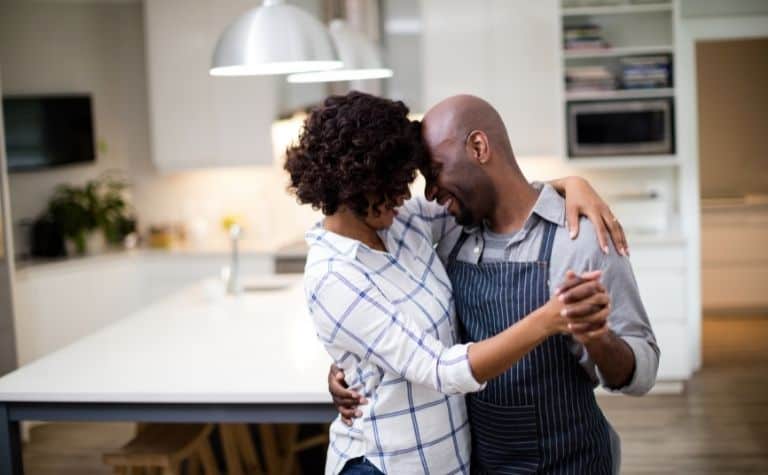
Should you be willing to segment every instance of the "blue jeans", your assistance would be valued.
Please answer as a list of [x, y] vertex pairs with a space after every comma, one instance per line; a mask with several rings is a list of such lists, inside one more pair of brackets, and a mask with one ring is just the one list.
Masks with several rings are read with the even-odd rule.
[[359, 457], [354, 459], [350, 459], [345, 465], [339, 475], [385, 475], [365, 457]]

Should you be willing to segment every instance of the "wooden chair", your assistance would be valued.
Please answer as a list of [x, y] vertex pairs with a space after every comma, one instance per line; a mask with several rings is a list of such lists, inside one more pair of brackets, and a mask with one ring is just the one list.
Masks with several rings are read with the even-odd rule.
[[208, 438], [213, 428], [213, 424], [145, 424], [133, 439], [120, 449], [103, 455], [103, 463], [114, 467], [114, 473], [125, 475], [157, 475], [179, 475], [182, 462], [187, 461], [189, 465], [189, 473], [198, 474], [201, 464], [205, 475], [220, 475]]
[[291, 475], [300, 475], [301, 471], [298, 462], [298, 454], [307, 449], [318, 446], [327, 446], [329, 441], [328, 432], [328, 425], [324, 425], [324, 430], [321, 434], [299, 440], [299, 424], [284, 424], [280, 425], [262, 424], [259, 426], [262, 447], [265, 457], [265, 464], [270, 474]]
[[230, 475], [260, 474], [264, 473], [251, 436], [248, 426], [245, 424], [233, 424], [219, 424], [219, 430], [221, 438], [221, 443], [227, 468], [227, 474]]

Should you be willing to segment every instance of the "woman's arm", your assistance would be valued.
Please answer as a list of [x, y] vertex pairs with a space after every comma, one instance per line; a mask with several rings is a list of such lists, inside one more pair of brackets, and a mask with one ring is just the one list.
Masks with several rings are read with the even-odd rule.
[[[566, 316], [585, 318], [601, 313], [607, 304], [607, 294], [598, 280], [599, 272], [592, 273], [578, 282], [561, 295], [554, 296], [544, 305], [513, 326], [493, 337], [473, 344], [446, 347], [429, 333], [418, 328], [409, 317], [396, 309], [362, 274], [356, 276], [354, 272], [349, 275], [342, 275], [335, 272], [324, 278], [321, 285], [311, 293], [310, 309], [320, 336], [328, 348], [340, 353], [350, 352], [381, 367], [402, 375], [411, 382], [425, 385], [449, 395], [480, 390], [484, 382], [502, 373], [550, 335], [569, 331]], [[329, 378], [329, 386], [333, 385], [335, 378]]]
[[573, 274], [560, 286], [566, 290], [554, 294], [547, 303], [499, 334], [471, 345], [468, 350], [468, 357], [475, 379], [484, 382], [503, 373], [548, 337], [555, 334], [569, 332], [569, 319], [576, 319], [583, 324], [592, 324], [604, 326], [609, 310], [609, 300], [606, 289], [599, 283], [600, 271], [594, 271], [580, 277]]
[[618, 252], [623, 255], [628, 256], [629, 252], [626, 236], [618, 219], [614, 216], [606, 202], [601, 198], [587, 180], [580, 177], [571, 176], [548, 181], [566, 200], [566, 216], [572, 240], [579, 234], [579, 216], [586, 216], [593, 224], [596, 230], [600, 246], [604, 253], [608, 255], [609, 249], [607, 240], [609, 235]]

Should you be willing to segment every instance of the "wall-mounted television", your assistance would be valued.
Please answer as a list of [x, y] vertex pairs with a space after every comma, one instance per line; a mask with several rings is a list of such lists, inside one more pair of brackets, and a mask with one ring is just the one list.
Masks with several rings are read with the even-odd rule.
[[6, 96], [2, 98], [7, 162], [9, 171], [22, 171], [39, 169], [75, 163], [95, 161], [95, 152], [91, 96], [87, 95], [48, 95], [44, 96]]

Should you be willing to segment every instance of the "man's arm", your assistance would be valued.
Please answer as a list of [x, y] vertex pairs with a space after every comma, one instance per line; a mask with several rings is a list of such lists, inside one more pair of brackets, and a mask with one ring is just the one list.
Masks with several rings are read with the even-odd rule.
[[582, 325], [578, 319], [571, 319], [573, 338], [583, 345], [584, 353], [581, 359], [581, 363], [589, 373], [593, 373], [607, 389], [620, 391], [625, 394], [640, 395], [647, 393], [655, 383], [659, 359], [659, 350], [632, 271], [629, 259], [614, 252], [605, 255], [596, 251], [590, 260], [603, 270], [603, 276], [601, 280], [606, 287], [611, 298], [611, 309], [606, 327], [601, 330], [596, 330], [588, 325]]
[[[568, 327], [574, 339], [583, 345], [592, 362], [602, 370], [603, 384], [612, 389], [621, 389], [629, 384], [635, 371], [635, 357], [631, 347], [613, 332], [607, 325], [607, 319], [587, 321], [585, 319], [566, 314], [569, 323]], [[563, 293], [568, 290], [567, 285], [561, 285], [556, 292], [564, 303], [568, 304], [571, 300], [579, 297], [573, 292]], [[576, 276], [572, 271], [568, 271], [565, 278], [574, 284]], [[586, 301], [583, 305], [590, 305]]]

